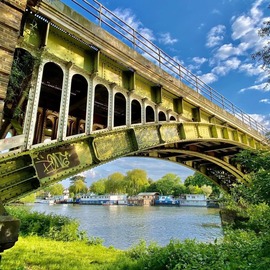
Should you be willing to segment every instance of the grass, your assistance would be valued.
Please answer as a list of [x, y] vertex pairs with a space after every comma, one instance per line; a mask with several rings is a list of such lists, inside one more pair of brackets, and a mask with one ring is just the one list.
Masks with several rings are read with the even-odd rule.
[[65, 242], [52, 240], [34, 236], [28, 236], [26, 237], [20, 237], [18, 241], [13, 248], [5, 251], [2, 255], [2, 259], [0, 269], [3, 270], [70, 270], [68, 269], [77, 270], [90, 270], [92, 269], [96, 270], [108, 268], [111, 263], [115, 262], [118, 257], [124, 252], [113, 248], [107, 248], [101, 245], [88, 245], [82, 241], [74, 242]]

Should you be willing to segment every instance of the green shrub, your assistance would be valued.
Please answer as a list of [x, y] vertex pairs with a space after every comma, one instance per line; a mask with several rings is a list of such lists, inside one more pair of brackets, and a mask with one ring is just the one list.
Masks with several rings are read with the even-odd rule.
[[41, 213], [37, 212], [32, 212], [28, 209], [23, 207], [8, 207], [7, 209], [10, 215], [14, 216], [21, 220], [20, 233], [21, 236], [35, 235], [50, 238], [57, 240], [65, 241], [88, 240], [87, 236], [85, 232], [79, 230], [79, 223], [74, 219], [73, 219], [59, 215]]
[[146, 270], [151, 269], [160, 270], [164, 270], [168, 269], [173, 270], [189, 269], [212, 270], [236, 269], [255, 270], [260, 270], [269, 269], [270, 256], [269, 253], [270, 237], [268, 233], [268, 238], [264, 236], [259, 236], [254, 232], [239, 230], [231, 230], [226, 233], [223, 243], [199, 243], [193, 240], [187, 240], [183, 242], [176, 240], [171, 240], [167, 246], [161, 247], [154, 244], [147, 245], [143, 240], [136, 246], [127, 251], [125, 259], [121, 258], [112, 269]]

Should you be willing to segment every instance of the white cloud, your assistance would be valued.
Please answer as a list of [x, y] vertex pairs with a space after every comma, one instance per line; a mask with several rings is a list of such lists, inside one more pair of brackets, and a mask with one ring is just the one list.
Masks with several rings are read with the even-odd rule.
[[[192, 60], [194, 63], [195, 64], [190, 64], [188, 67], [189, 70], [196, 70], [200, 69], [201, 65], [208, 61], [206, 58], [202, 57], [193, 57]], [[197, 73], [197, 75], [199, 71], [200, 72], [199, 70]]]
[[232, 39], [236, 41], [237, 39], [241, 42], [245, 42], [246, 49], [248, 49], [259, 50], [265, 43], [265, 39], [262, 38], [258, 36], [258, 30], [262, 27], [263, 23], [263, 22], [267, 19], [263, 17], [263, 13], [261, 9], [260, 10], [260, 5], [264, 2], [266, 1], [263, 0], [258, 0], [253, 3], [252, 7], [248, 13], [240, 16], [238, 17], [233, 17], [232, 20]]
[[[120, 22], [118, 22], [121, 26], [121, 27], [125, 28], [128, 32], [132, 33], [132, 32], [131, 28], [132, 28], [138, 32], [142, 36], [150, 41], [154, 41], [155, 39], [155, 37], [151, 29], [144, 27], [141, 21], [137, 19], [130, 9], [122, 9], [118, 8], [114, 10], [113, 13], [128, 25], [131, 26], [129, 27], [126, 26]], [[109, 17], [113, 17], [109, 14], [105, 14]], [[122, 30], [119, 27], [120, 31]]]
[[236, 19], [233, 23], [232, 26], [233, 33], [232, 34], [232, 39], [235, 40], [239, 39], [246, 35], [246, 34], [254, 29], [254, 22], [251, 17], [245, 16], [241, 16], [237, 18]]
[[193, 57], [192, 59], [195, 63], [200, 65], [206, 62], [208, 60], [206, 58], [202, 57]]
[[[262, 28], [262, 23], [267, 19], [263, 17], [263, 12], [261, 11], [260, 6], [266, 0], [258, 0], [253, 3], [251, 8], [248, 12], [237, 17], [236, 16], [231, 19], [232, 25], [231, 41], [224, 44], [220, 44], [223, 42], [226, 29], [224, 25], [217, 25], [210, 30], [207, 36], [207, 42], [206, 46], [210, 48], [219, 45], [221, 45], [214, 50], [214, 56], [208, 60], [210, 66], [214, 66], [211, 72], [219, 76], [223, 76], [228, 75], [229, 71], [239, 69], [239, 71], [244, 73], [249, 76], [258, 76], [256, 82], [257, 86], [252, 86], [246, 89], [242, 89], [241, 92], [254, 89], [259, 90], [261, 86], [259, 84], [264, 82], [266, 78], [265, 74], [257, 62], [251, 60], [251, 55], [262, 48], [266, 41], [266, 40], [258, 36], [258, 29]], [[242, 60], [245, 63], [241, 63]]]
[[246, 63], [242, 64], [239, 68], [239, 70], [244, 72], [249, 76], [255, 76], [259, 75], [264, 72], [262, 68], [262, 66], [256, 66], [252, 63]]
[[270, 91], [269, 86], [267, 83], [261, 83], [263, 84], [255, 85], [245, 88], [243, 88], [238, 92], [242, 93], [248, 90], [253, 90], [265, 92], [269, 92]]
[[262, 72], [257, 78], [255, 81], [255, 83], [259, 83], [263, 82], [268, 81], [269, 77], [269, 73], [268, 73], [264, 71], [262, 71]]
[[259, 102], [261, 103], [270, 104], [270, 99], [261, 99]]
[[220, 44], [224, 38], [224, 36], [226, 28], [224, 25], [218, 25], [214, 27], [208, 32], [206, 46], [210, 48], [216, 46]]
[[270, 114], [266, 115], [256, 114], [249, 114], [251, 118], [252, 118], [256, 121], [262, 124], [264, 127], [265, 128], [269, 130], [270, 130]]
[[261, 10], [259, 10], [259, 6], [265, 1], [263, 0], [259, 0], [255, 1], [252, 7], [250, 12], [253, 19], [254, 18], [260, 18], [264, 15], [263, 14]]
[[241, 62], [240, 60], [235, 57], [234, 57], [220, 63], [219, 65], [212, 69], [212, 72], [218, 75], [224, 76], [230, 72], [232, 70], [234, 70], [238, 68]]
[[208, 84], [214, 83], [213, 82], [217, 81], [218, 77], [213, 73], [206, 73], [208, 74], [204, 74], [198, 77], [205, 83]]
[[224, 60], [234, 55], [238, 55], [240, 54], [240, 50], [238, 48], [234, 47], [232, 43], [228, 44], [225, 44], [220, 47], [217, 51], [215, 55], [216, 58], [220, 60]]
[[172, 38], [170, 33], [166, 32], [168, 33], [161, 33], [160, 35], [159, 42], [166, 45], [171, 45], [179, 41], [177, 40], [179, 39]]

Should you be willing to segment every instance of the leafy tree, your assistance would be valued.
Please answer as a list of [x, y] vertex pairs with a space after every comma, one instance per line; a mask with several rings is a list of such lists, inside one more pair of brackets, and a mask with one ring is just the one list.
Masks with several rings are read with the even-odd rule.
[[207, 198], [212, 194], [212, 187], [210, 186], [205, 185], [201, 186], [201, 189], [204, 194]]
[[188, 188], [190, 194], [199, 194], [203, 193], [201, 188], [197, 185], [193, 186], [195, 185], [189, 185]]
[[146, 189], [149, 191], [155, 191], [161, 193], [159, 194], [168, 195], [173, 195], [177, 196], [182, 193], [183, 190], [185, 189], [181, 181], [181, 178], [178, 176], [172, 173], [169, 173], [165, 175], [160, 179], [155, 182], [151, 183], [149, 187]]
[[45, 192], [49, 192], [52, 196], [57, 195], [62, 195], [64, 190], [64, 186], [61, 184], [59, 183], [57, 183], [55, 184], [45, 188], [44, 190]]
[[34, 203], [36, 199], [36, 194], [34, 193], [32, 193], [28, 195], [20, 199], [19, 198], [19, 202], [24, 203]]
[[103, 179], [99, 179], [99, 180], [92, 183], [89, 189], [90, 189], [90, 191], [96, 194], [100, 195], [105, 194], [105, 181], [108, 179], [104, 178]]
[[121, 193], [125, 193], [124, 180], [125, 176], [119, 172], [117, 172], [107, 177], [109, 178], [105, 181], [105, 192], [108, 193], [114, 194]]
[[195, 172], [194, 175], [190, 176], [187, 177], [184, 183], [185, 186], [187, 187], [191, 186], [189, 185], [201, 187], [205, 185], [208, 186], [212, 187], [212, 191], [211, 195], [215, 197], [219, 197], [220, 193], [220, 188], [213, 182], [202, 174], [198, 172]]
[[71, 186], [70, 184], [69, 191], [70, 193], [74, 193], [75, 195], [79, 193], [86, 193], [88, 189], [87, 188], [86, 184], [86, 180], [84, 176], [78, 175], [70, 178]]
[[30, 84], [33, 71], [35, 63], [38, 63], [37, 59], [34, 58], [31, 54], [26, 51], [22, 49], [16, 49], [13, 62], [9, 83], [7, 90], [7, 95], [5, 100], [4, 115], [4, 121], [1, 127], [0, 132], [0, 138], [5, 138], [12, 126], [15, 128], [17, 133], [21, 135], [22, 129], [22, 124], [24, 117]]
[[139, 169], [133, 169], [135, 170], [128, 171], [126, 176], [124, 179], [124, 183], [126, 187], [126, 192], [130, 195], [135, 195], [142, 191], [143, 190], [145, 190], [149, 184], [146, 171]]
[[249, 202], [254, 203], [264, 202], [270, 205], [270, 150], [259, 150], [257, 151], [245, 150], [237, 155], [236, 160], [238, 162], [242, 165], [244, 172], [249, 173], [246, 178], [251, 182], [249, 187], [242, 184], [236, 186], [234, 192], [238, 194], [234, 195], [239, 197], [238, 198], [242, 197]]
[[[256, 59], [262, 62], [263, 66], [263, 67], [268, 73], [268, 82], [270, 82], [269, 74], [270, 62], [270, 48], [269, 43], [270, 45], [269, 38], [268, 40], [264, 46], [261, 50], [252, 55], [253, 59]], [[261, 28], [258, 33], [260, 37], [269, 37], [270, 33], [270, 20], [268, 20], [264, 22], [264, 27]], [[269, 9], [270, 7], [270, 6], [268, 7]]]
[[188, 188], [183, 184], [177, 184], [173, 187], [173, 191], [172, 195], [176, 197], [180, 195], [181, 194], [185, 194], [189, 192], [187, 192]]

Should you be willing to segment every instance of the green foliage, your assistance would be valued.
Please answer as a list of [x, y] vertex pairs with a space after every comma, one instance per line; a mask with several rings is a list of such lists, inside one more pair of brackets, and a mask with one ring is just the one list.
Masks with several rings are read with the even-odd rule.
[[64, 190], [64, 186], [62, 184], [58, 183], [54, 184], [50, 186], [45, 188], [44, 190], [45, 192], [49, 192], [52, 196], [58, 195], [62, 195]]
[[188, 187], [191, 185], [193, 186], [197, 186], [200, 188], [203, 186], [208, 186], [212, 187], [212, 193], [207, 192], [203, 192], [203, 189], [202, 192], [206, 194], [205, 195], [209, 194], [210, 197], [211, 194], [213, 198], [214, 197], [218, 198], [220, 194], [220, 188], [208, 178], [202, 174], [198, 172], [195, 172], [194, 175], [190, 176], [187, 177], [184, 183], [185, 186]]
[[135, 195], [139, 193], [139, 192], [143, 190], [149, 185], [146, 171], [139, 169], [133, 169], [135, 170], [128, 171], [124, 179], [124, 181], [126, 188], [126, 193], [130, 195]]
[[126, 191], [126, 189], [124, 185], [124, 180], [125, 176], [122, 174], [118, 172], [114, 172], [116, 173], [111, 174], [105, 182], [105, 192], [107, 193], [114, 194], [121, 193], [125, 193]]
[[34, 212], [30, 212], [30, 210], [26, 208], [22, 207], [8, 207], [9, 214], [21, 220], [20, 233], [22, 236], [35, 235], [62, 241], [68, 241], [87, 240], [85, 232], [79, 231], [79, 224], [76, 220], [66, 217], [58, 215], [49, 214]]
[[[252, 58], [262, 62], [263, 66], [263, 67], [268, 73], [268, 78], [269, 78], [270, 57], [270, 54], [269, 39], [268, 41], [264, 47], [259, 51], [252, 55]], [[268, 38], [270, 34], [270, 20], [268, 20], [264, 22], [264, 27], [262, 27], [259, 31], [259, 36]], [[270, 79], [268, 79], [268, 82], [269, 82]], [[269, 7], [270, 9], [270, 6]]]
[[85, 177], [80, 175], [77, 175], [70, 178], [71, 186], [70, 184], [69, 191], [70, 193], [74, 193], [75, 195], [81, 193], [85, 193], [89, 190], [88, 189], [86, 185], [86, 179]]
[[202, 187], [201, 185], [201, 189], [203, 193], [206, 197], [209, 197], [212, 193], [213, 191], [212, 186], [203, 185]]
[[56, 241], [51, 239], [34, 236], [28, 236], [26, 237], [19, 237], [18, 241], [13, 248], [5, 251], [2, 255], [1, 270], [70, 270], [101, 270], [106, 268], [116, 270], [110, 267], [115, 260], [124, 252], [99, 245], [90, 245], [86, 242], [82, 241], [74, 241], [70, 242]]
[[186, 190], [184, 186], [181, 181], [181, 178], [178, 176], [172, 173], [169, 173], [165, 175], [160, 179], [156, 181], [151, 183], [147, 189], [147, 191], [158, 192], [163, 195], [170, 195], [179, 196], [179, 194], [185, 193]]
[[24, 92], [28, 86], [28, 85], [30, 81], [34, 65], [34, 58], [27, 52], [23, 50], [19, 49], [17, 49], [15, 53], [14, 59], [12, 67], [10, 79], [7, 91], [7, 94], [6, 101], [12, 103], [17, 103], [21, 95], [26, 94]]
[[195, 186], [193, 185], [189, 185], [188, 188], [190, 194], [199, 194], [203, 193], [200, 187], [196, 185]]
[[187, 269], [214, 270], [219, 269], [221, 270], [226, 269], [248, 269], [252, 270], [257, 269], [268, 269], [267, 266], [270, 260], [270, 255], [264, 251], [266, 242], [263, 238], [258, 238], [255, 234], [237, 230], [238, 231], [231, 231], [226, 236], [224, 242], [211, 244], [203, 243], [199, 243], [193, 240], [187, 240], [183, 242], [175, 240], [171, 240], [169, 244], [164, 247], [160, 247], [154, 244], [147, 246], [145, 242], [142, 242], [137, 246], [128, 251], [127, 255], [130, 259], [130, 268], [125, 264], [120, 267], [121, 263], [117, 261], [116, 265], [119, 266], [111, 269], [131, 269], [135, 270], [146, 269], [153, 269], [157, 270], [172, 269], [174, 270]]
[[90, 187], [89, 188], [90, 191], [96, 194], [100, 195], [105, 194], [105, 183], [107, 179], [101, 179], [97, 181], [92, 183]]
[[250, 150], [245, 150], [236, 156], [235, 160], [241, 164], [246, 172], [250, 174], [246, 177], [250, 182], [250, 186], [248, 187], [235, 186], [235, 195], [238, 190], [238, 197], [242, 198], [250, 203], [254, 203], [263, 202], [270, 204], [270, 152], [265, 150], [252, 151]]
[[3, 122], [2, 127], [0, 131], [0, 138], [5, 138], [10, 129], [10, 125], [12, 125], [12, 122], [16, 124], [16, 132], [21, 133], [21, 128], [24, 117], [30, 85], [35, 63], [39, 61], [35, 58], [28, 52], [22, 49], [16, 49], [15, 52], [8, 86], [7, 90], [7, 94], [5, 99], [4, 116], [3, 116], [5, 121]]
[[34, 203], [36, 199], [36, 197], [35, 193], [32, 193], [28, 195], [20, 199], [19, 198], [19, 202], [24, 203]]

